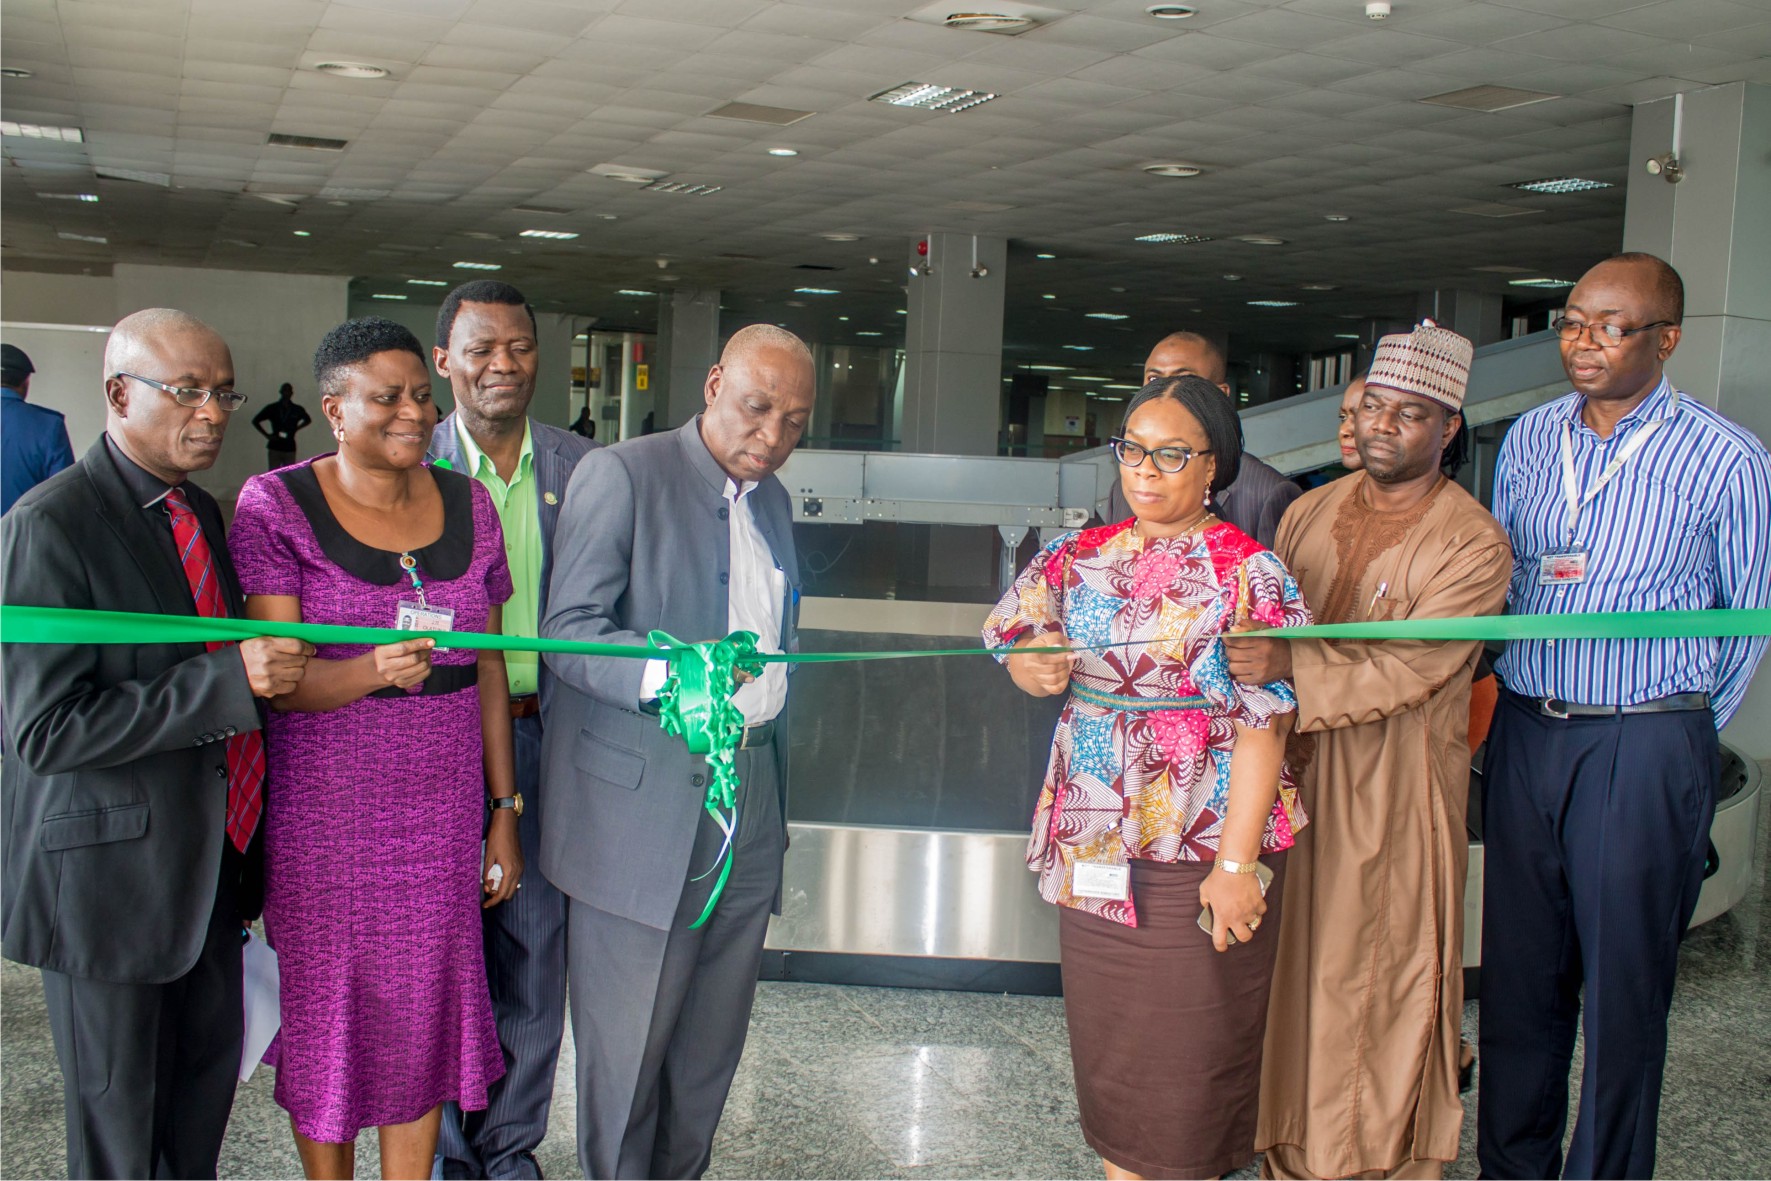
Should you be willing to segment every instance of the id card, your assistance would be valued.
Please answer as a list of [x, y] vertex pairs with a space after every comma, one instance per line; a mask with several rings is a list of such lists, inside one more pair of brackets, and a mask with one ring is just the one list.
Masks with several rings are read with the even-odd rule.
[[1588, 551], [1584, 547], [1570, 547], [1547, 551], [1540, 556], [1538, 585], [1573, 584], [1583, 582], [1587, 572]]
[[1130, 864], [1078, 860], [1073, 867], [1072, 892], [1074, 896], [1116, 901], [1126, 901], [1130, 895]]
[[454, 609], [408, 601], [401, 601], [397, 604], [396, 630], [430, 632], [448, 632], [453, 630]]

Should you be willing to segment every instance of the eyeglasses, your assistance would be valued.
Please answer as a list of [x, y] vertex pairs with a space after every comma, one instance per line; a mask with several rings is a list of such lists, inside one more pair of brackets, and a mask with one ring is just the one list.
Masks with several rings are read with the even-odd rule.
[[1609, 323], [1587, 323], [1571, 320], [1566, 317], [1558, 317], [1550, 323], [1562, 341], [1577, 342], [1583, 333], [1588, 333], [1595, 345], [1601, 348], [1615, 348], [1628, 337], [1657, 328], [1675, 325], [1670, 321], [1660, 321], [1634, 328], [1625, 328]]
[[218, 400], [224, 411], [231, 413], [248, 400], [248, 395], [230, 390], [214, 390], [186, 387], [175, 387], [159, 381], [119, 370], [115, 376], [133, 379], [170, 394], [182, 406], [190, 408], [200, 408], [208, 403], [212, 397]]
[[1166, 447], [1150, 449], [1120, 437], [1109, 439], [1109, 446], [1116, 459], [1123, 467], [1134, 468], [1141, 466], [1147, 456], [1151, 458], [1157, 470], [1164, 473], [1173, 474], [1181, 472], [1196, 455], [1211, 454], [1210, 450], [1195, 451], [1186, 447]]

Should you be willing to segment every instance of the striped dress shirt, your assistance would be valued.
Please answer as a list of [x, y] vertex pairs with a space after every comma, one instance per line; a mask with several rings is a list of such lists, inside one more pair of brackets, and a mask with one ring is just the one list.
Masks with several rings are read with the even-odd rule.
[[[1525, 414], [1510, 428], [1501, 447], [1494, 479], [1493, 515], [1511, 538], [1516, 561], [1508, 599], [1510, 613], [1646, 612], [1771, 606], [1771, 457], [1754, 435], [1688, 396], [1677, 396], [1664, 377], [1653, 393], [1620, 422], [1607, 440], [1582, 422], [1583, 397], [1575, 392]], [[1738, 709], [1767, 639], [1726, 638], [1512, 641], [1495, 667], [1505, 685], [1515, 693], [1587, 704], [1630, 705], [1688, 691], [1710, 693], [1718, 728]], [[1539, 585], [1540, 556], [1570, 544], [1561, 455], [1564, 424], [1569, 424], [1578, 492], [1583, 498], [1630, 437], [1665, 418], [1636, 455], [1580, 512], [1573, 542], [1589, 551], [1583, 582]]]

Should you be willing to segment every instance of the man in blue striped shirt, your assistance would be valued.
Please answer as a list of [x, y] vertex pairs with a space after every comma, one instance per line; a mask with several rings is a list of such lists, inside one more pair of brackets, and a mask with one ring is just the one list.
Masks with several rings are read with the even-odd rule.
[[[1700, 891], [1719, 774], [1718, 730], [1739, 705], [1767, 642], [1763, 638], [1512, 641], [1496, 666], [1505, 688], [1490, 744], [1483, 807], [1485, 861], [1478, 1159], [1485, 1177], [1555, 1177], [1561, 1169], [1568, 1075], [1584, 988], [1585, 1067], [1576, 1127], [1565, 1164], [1568, 1177], [1649, 1177], [1653, 1170], [1667, 1019], [1680, 941]], [[1511, 538], [1516, 560], [1508, 601], [1512, 613], [1643, 612], [1771, 605], [1771, 457], [1754, 435], [1671, 387], [1662, 370], [1680, 340], [1684, 287], [1675, 269], [1650, 254], [1622, 254], [1585, 274], [1555, 324], [1573, 393], [1525, 415], [1507, 433], [1496, 469], [1493, 514]]]

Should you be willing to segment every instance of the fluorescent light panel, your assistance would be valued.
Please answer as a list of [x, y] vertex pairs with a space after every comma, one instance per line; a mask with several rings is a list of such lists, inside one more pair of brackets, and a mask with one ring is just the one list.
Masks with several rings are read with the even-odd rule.
[[1508, 285], [1531, 288], [1544, 288], [1549, 289], [1570, 288], [1575, 285], [1574, 281], [1538, 277], [1540, 278], [1516, 279], [1510, 280]]
[[96, 203], [99, 199], [98, 195], [87, 193], [37, 193], [38, 198], [57, 200], [67, 200], [88, 203]]
[[637, 297], [648, 297], [656, 294], [651, 291], [635, 289], [618, 289], [616, 293], [621, 295]]
[[1247, 301], [1249, 306], [1272, 308], [1286, 308], [1299, 306], [1297, 301], [1264, 299]]
[[1610, 182], [1606, 182], [1576, 177], [1558, 177], [1525, 182], [1514, 183], [1506, 186], [1514, 189], [1536, 193], [1555, 194], [1564, 194], [1604, 189], [1614, 187]]
[[996, 93], [934, 84], [908, 82], [870, 96], [870, 100], [901, 107], [958, 113], [998, 97]]
[[529, 229], [520, 231], [519, 236], [526, 238], [557, 240], [570, 240], [578, 238], [579, 234], [575, 232]]
[[0, 120], [0, 134], [9, 137], [42, 139], [60, 142], [79, 143], [84, 142], [83, 130], [79, 128], [16, 122], [8, 120]]
[[834, 289], [807, 287], [801, 287], [793, 289], [796, 294], [829, 295], [840, 294], [840, 290]]
[[1211, 237], [1175, 232], [1158, 232], [1135, 237], [1133, 241], [1156, 244], [1193, 244], [1211, 241]]
[[503, 265], [471, 261], [456, 261], [453, 266], [458, 269], [492, 271], [501, 270]]
[[1088, 318], [1111, 321], [1121, 321], [1129, 318], [1128, 314], [1101, 312], [1085, 313], [1085, 318]]
[[449, 285], [447, 281], [440, 280], [420, 279], [408, 279], [406, 282], [410, 285], [433, 287], [444, 287]]

